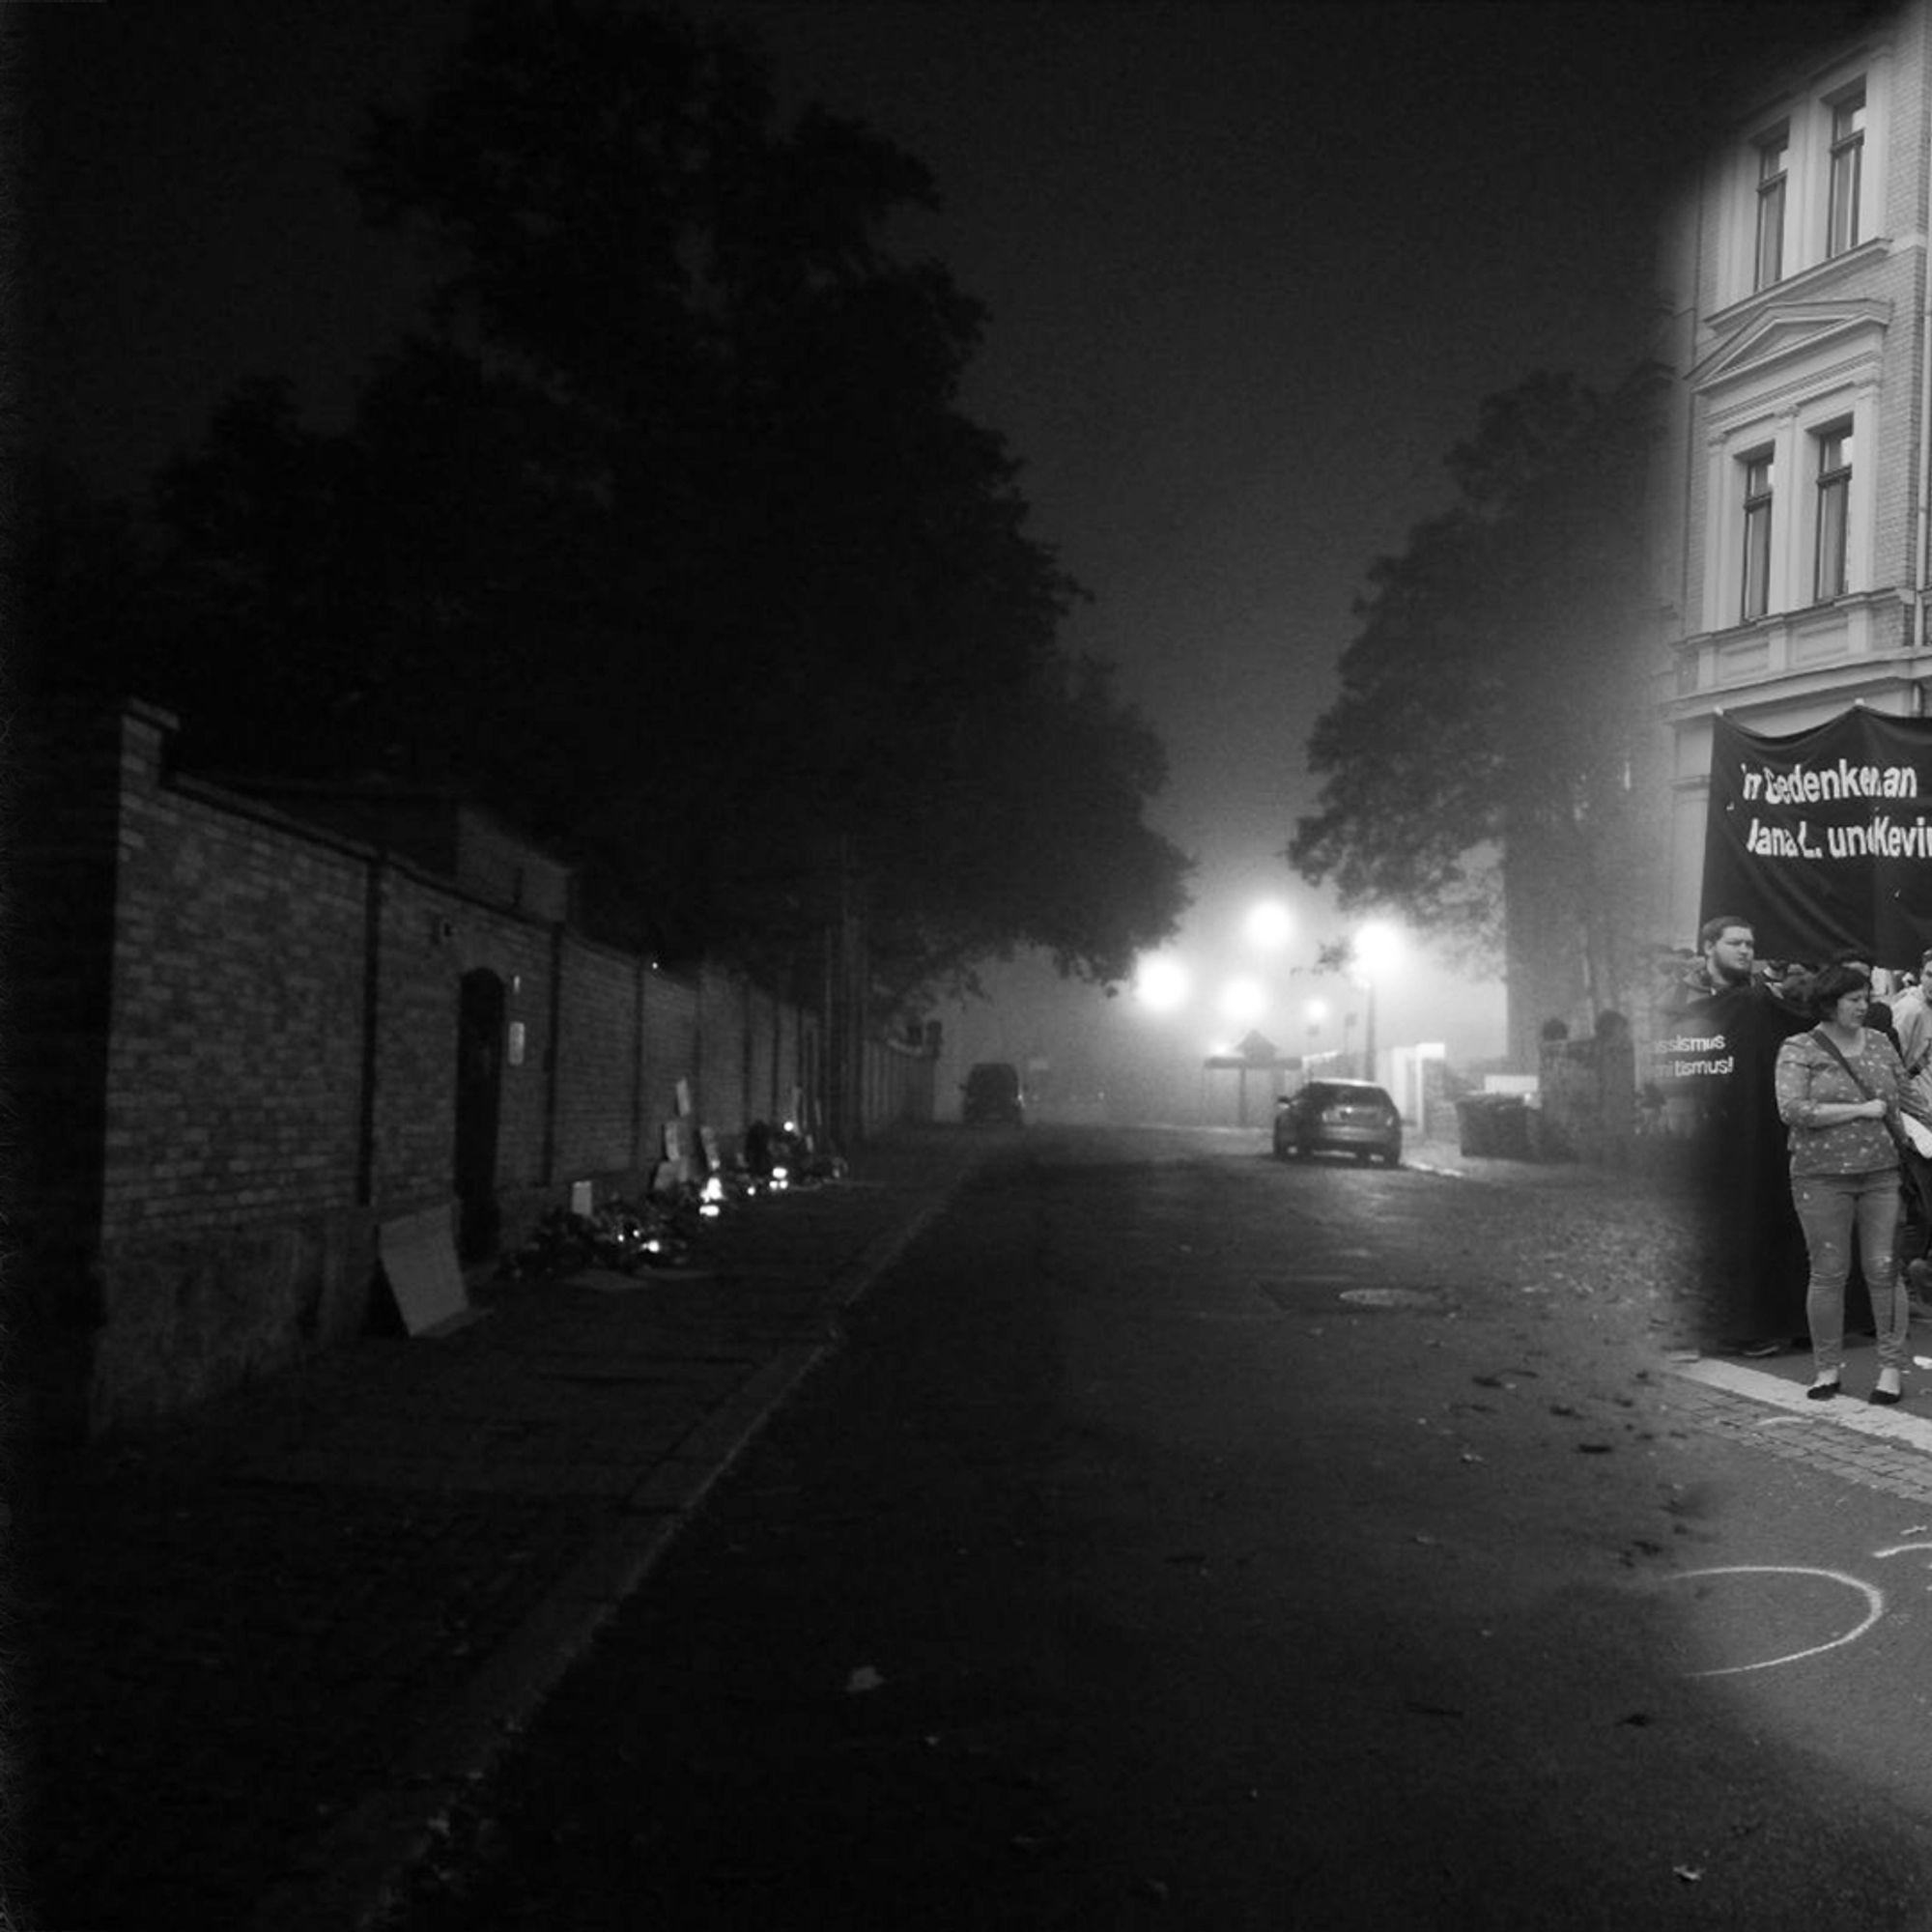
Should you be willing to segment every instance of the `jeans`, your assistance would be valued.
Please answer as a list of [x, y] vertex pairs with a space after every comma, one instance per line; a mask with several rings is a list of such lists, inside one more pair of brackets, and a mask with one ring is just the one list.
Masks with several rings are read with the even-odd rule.
[[1869, 1290], [1877, 1330], [1877, 1353], [1881, 1367], [1902, 1369], [1906, 1366], [1909, 1315], [1906, 1294], [1899, 1282], [1893, 1244], [1900, 1205], [1898, 1170], [1891, 1168], [1872, 1172], [1792, 1177], [1793, 1200], [1809, 1254], [1806, 1312], [1817, 1376], [1830, 1378], [1843, 1364], [1844, 1293], [1852, 1259], [1855, 1228], [1861, 1269]]

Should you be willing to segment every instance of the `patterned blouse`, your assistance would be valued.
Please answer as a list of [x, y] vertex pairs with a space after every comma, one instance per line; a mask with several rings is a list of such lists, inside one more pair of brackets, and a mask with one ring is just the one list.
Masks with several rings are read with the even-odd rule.
[[1883, 1097], [1893, 1116], [1897, 1114], [1905, 1082], [1899, 1056], [1883, 1034], [1862, 1028], [1859, 1048], [1844, 1055], [1866, 1084], [1862, 1092], [1812, 1031], [1792, 1037], [1778, 1048], [1775, 1077], [1778, 1112], [1788, 1126], [1792, 1175], [1872, 1173], [1898, 1166], [1897, 1150], [1885, 1121], [1861, 1118], [1822, 1126], [1816, 1122], [1817, 1108]]

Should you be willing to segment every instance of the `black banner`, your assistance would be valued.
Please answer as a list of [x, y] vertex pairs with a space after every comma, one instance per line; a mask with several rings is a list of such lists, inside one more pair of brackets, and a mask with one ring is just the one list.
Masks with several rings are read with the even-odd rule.
[[1778, 737], [1760, 736], [1716, 718], [1700, 921], [1731, 913], [1752, 923], [1760, 956], [1814, 963], [1844, 948], [1857, 948], [1878, 966], [1915, 965], [1932, 941], [1932, 721], [1892, 718], [1857, 707], [1810, 730]]

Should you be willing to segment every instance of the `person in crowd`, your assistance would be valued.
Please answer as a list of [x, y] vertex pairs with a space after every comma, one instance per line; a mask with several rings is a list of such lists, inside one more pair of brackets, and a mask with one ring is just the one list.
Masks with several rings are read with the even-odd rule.
[[1765, 987], [1794, 1011], [1808, 1011], [1808, 994], [1813, 974], [1812, 969], [1798, 961], [1770, 961], [1760, 963], [1756, 977]]
[[[1866, 1029], [1882, 1034], [1904, 1059], [1890, 1006], [1883, 994], [1869, 950], [1854, 947], [1834, 951], [1824, 963], [1825, 967], [1845, 965], [1866, 977], [1872, 987], [1864, 1022]], [[1848, 1324], [1858, 1333], [1869, 1337], [1877, 1333], [1877, 1317], [1868, 1307], [1867, 1287], [1861, 1264], [1855, 1264], [1847, 1300]], [[1900, 1240], [1894, 1244], [1902, 1263], [1905, 1258], [1902, 1247], [1907, 1222], [1915, 1202], [1917, 1190], [1910, 1176], [1901, 1175]], [[1808, 982], [1790, 1003], [1809, 1009]]]
[[1778, 1114], [1773, 1072], [1782, 1040], [1810, 1026], [1808, 1009], [1789, 1003], [1757, 973], [1754, 927], [1741, 915], [1720, 915], [1706, 922], [1699, 931], [1700, 961], [1674, 1003], [1672, 1027], [1715, 1042], [1708, 1057], [1722, 1068], [1697, 1080], [1695, 1098], [1701, 1170], [1718, 1272], [1706, 1286], [1716, 1304], [1706, 1311], [1701, 1344], [1757, 1358], [1809, 1346], [1804, 1318], [1807, 1262], [1786, 1173], [1786, 1134]]
[[1894, 1025], [1891, 1007], [1882, 995], [1875, 981], [1872, 959], [1863, 949], [1848, 948], [1835, 952], [1823, 963], [1825, 967], [1844, 965], [1864, 976], [1872, 988], [1864, 1023], [1867, 1029], [1883, 1034], [1896, 1052], [1902, 1053], [1900, 1040]]
[[[1922, 1320], [1932, 1320], [1932, 1307], [1918, 1299], [1932, 1283], [1932, 1270], [1924, 1259], [1932, 1239], [1932, 1168], [1920, 1157], [1901, 1150], [1901, 1205], [1896, 1245], [1911, 1312]], [[1882, 997], [1878, 976], [1858, 948], [1833, 954], [1833, 963], [1846, 963], [1873, 978], [1873, 992], [1865, 1022], [1868, 1029], [1885, 1034], [1905, 1065], [1908, 1088], [1925, 1065], [1923, 1046], [1910, 1053], [1897, 1022], [1897, 999]], [[1914, 974], [1885, 975], [1888, 986], [1897, 986], [1901, 999], [1909, 988], [1915, 1004], [1922, 1005], [1922, 992]], [[1922, 1096], [1932, 1106], [1932, 1091]]]
[[1903, 1066], [1888, 1039], [1865, 1024], [1871, 1001], [1869, 978], [1851, 964], [1833, 964], [1819, 972], [1810, 995], [1815, 1027], [1786, 1039], [1777, 1052], [1775, 1080], [1778, 1111], [1789, 1131], [1791, 1196], [1805, 1240], [1809, 1268], [1805, 1306], [1814, 1371], [1809, 1396], [1824, 1401], [1840, 1393], [1844, 1355], [1844, 1295], [1856, 1244], [1876, 1320], [1879, 1371], [1869, 1401], [1884, 1406], [1900, 1402], [1910, 1320], [1893, 1250], [1899, 1207], [1900, 1161], [1893, 1135], [1906, 1092]]
[[1921, 956], [1918, 973], [1891, 1002], [1893, 1025], [1906, 1076], [1919, 1098], [1932, 1107], [1932, 1010], [1928, 1010], [1926, 977], [1932, 970], [1932, 950]]
[[[1894, 1028], [1909, 1091], [1923, 1108], [1932, 1109], [1932, 1011], [1927, 1003], [1927, 979], [1932, 973], [1932, 950], [1922, 954], [1916, 974], [1903, 974], [1904, 987], [1891, 1002]], [[1917, 1163], [1905, 1188], [1898, 1244], [1906, 1279], [1910, 1310], [1917, 1319], [1932, 1321], [1932, 1169]]]

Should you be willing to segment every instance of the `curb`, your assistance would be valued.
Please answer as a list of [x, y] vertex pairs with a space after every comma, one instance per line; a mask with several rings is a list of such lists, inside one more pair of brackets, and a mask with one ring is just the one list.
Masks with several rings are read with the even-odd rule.
[[1912, 1448], [1932, 1458], [1932, 1419], [1896, 1406], [1873, 1406], [1853, 1396], [1821, 1403], [1810, 1401], [1803, 1383], [1726, 1360], [1699, 1357], [1696, 1361], [1667, 1364], [1668, 1373], [1700, 1385], [1742, 1396], [1809, 1422], [1827, 1423], [1880, 1441]]
[[[362, 1932], [391, 1907], [407, 1875], [435, 1850], [440, 1823], [465, 1791], [485, 1778], [603, 1628], [647, 1578], [703, 1500], [755, 1440], [771, 1418], [843, 1342], [835, 1318], [833, 1341], [781, 1350], [684, 1438], [625, 1498], [636, 1520], [611, 1533], [578, 1561], [449, 1703], [433, 1716], [385, 1783], [331, 1823], [291, 1856], [291, 1875], [258, 1898], [242, 1932]], [[826, 1298], [835, 1314], [855, 1304], [937, 1220], [980, 1163], [969, 1163], [902, 1227], [880, 1236], [834, 1278]]]
[[1893, 1406], [1873, 1406], [1855, 1397], [1820, 1404], [1807, 1399], [1805, 1384], [1734, 1362], [1702, 1357], [1666, 1362], [1665, 1371], [1683, 1389], [1674, 1406], [1690, 1427], [1754, 1456], [1764, 1455], [1800, 1465], [1812, 1475], [1833, 1478], [1860, 1490], [1891, 1497], [1919, 1512], [1932, 1504], [1932, 1419]]

